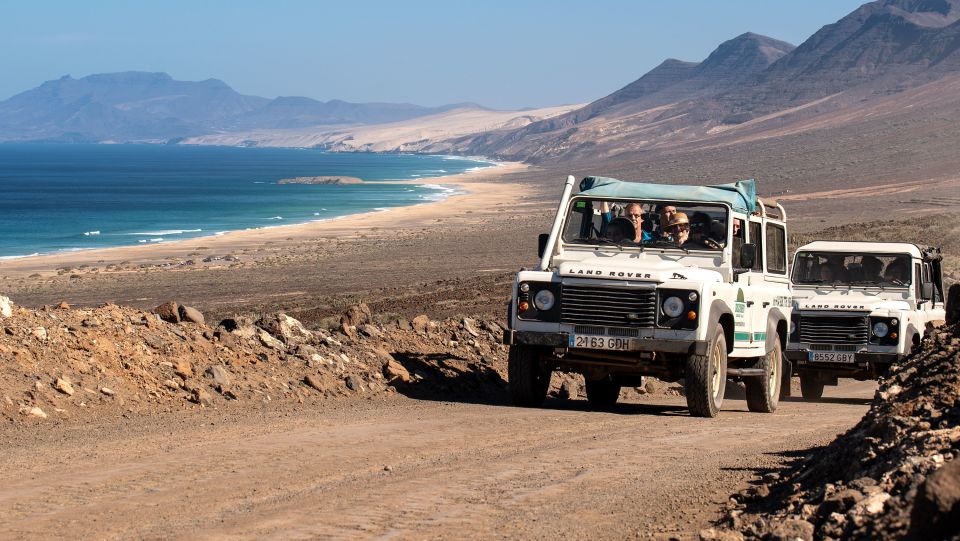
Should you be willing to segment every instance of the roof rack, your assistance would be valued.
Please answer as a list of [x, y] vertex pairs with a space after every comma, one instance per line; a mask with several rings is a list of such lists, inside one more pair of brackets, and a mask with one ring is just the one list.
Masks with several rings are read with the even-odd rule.
[[[759, 214], [764, 218], [772, 218], [786, 222], [786, 214], [785, 210], [781, 204], [775, 201], [769, 203], [758, 197], [757, 199]], [[767, 209], [776, 211], [776, 216], [768, 216]]]

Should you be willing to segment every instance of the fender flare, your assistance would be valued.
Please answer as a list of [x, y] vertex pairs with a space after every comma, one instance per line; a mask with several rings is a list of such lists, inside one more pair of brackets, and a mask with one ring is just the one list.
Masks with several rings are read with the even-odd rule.
[[[765, 340], [765, 353], [772, 351], [774, 342], [772, 337], [779, 336], [777, 333], [777, 328], [782, 321], [787, 325], [785, 335], [789, 334], [789, 315], [785, 314], [780, 307], [772, 307], [768, 313]], [[787, 344], [787, 335], [781, 340], [781, 348], [786, 348]]]
[[919, 336], [921, 341], [924, 335], [924, 332], [918, 329], [912, 322], [907, 325], [905, 336], [904, 334], [904, 352], [913, 348], [913, 336]]
[[[711, 341], [722, 316], [728, 315], [733, 319], [733, 309], [724, 299], [714, 299], [710, 307], [707, 330], [707, 339]], [[733, 338], [734, 328], [724, 335], [727, 339], [727, 346], [729, 352], [733, 349]]]

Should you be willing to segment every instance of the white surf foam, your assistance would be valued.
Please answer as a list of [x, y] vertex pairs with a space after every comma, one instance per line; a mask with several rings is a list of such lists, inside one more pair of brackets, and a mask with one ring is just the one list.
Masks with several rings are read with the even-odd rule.
[[167, 230], [153, 231], [141, 232], [127, 233], [124, 235], [133, 236], [163, 236], [178, 235], [186, 233], [191, 233], [202, 232], [202, 229], [190, 229], [186, 230], [176, 229], [171, 230]]
[[101, 234], [99, 230], [95, 231], [91, 231], [85, 232], [82, 234], [85, 236], [96, 236]]

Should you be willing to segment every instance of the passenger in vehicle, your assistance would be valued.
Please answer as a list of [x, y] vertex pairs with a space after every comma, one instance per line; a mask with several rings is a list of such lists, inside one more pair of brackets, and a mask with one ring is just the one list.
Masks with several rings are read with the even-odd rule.
[[845, 256], [841, 254], [832, 254], [827, 257], [825, 262], [821, 263], [820, 270], [820, 279], [825, 282], [843, 281], [847, 279], [847, 269], [844, 262]]
[[866, 282], [873, 282], [878, 283], [882, 281], [881, 271], [883, 270], [883, 264], [880, 259], [874, 256], [865, 256], [861, 259], [860, 270], [860, 280]]
[[669, 223], [668, 231], [669, 231], [671, 240], [681, 246], [683, 246], [689, 240], [690, 234], [690, 221], [686, 214], [682, 212], [676, 212], [672, 217]]
[[644, 212], [640, 204], [636, 203], [629, 203], [625, 208], [624, 217], [631, 222], [635, 231], [635, 235], [634, 242], [638, 243], [647, 242], [653, 240], [653, 236], [648, 232], [643, 229], [643, 222]]
[[630, 219], [619, 217], [614, 219], [607, 225], [605, 238], [615, 243], [620, 244], [626, 241], [633, 241], [636, 235], [635, 229]]
[[658, 205], [656, 209], [659, 217], [659, 231], [654, 236], [655, 240], [673, 241], [674, 239], [671, 237], [669, 228], [672, 217], [677, 213], [677, 208], [672, 205]]
[[721, 244], [713, 238], [713, 222], [710, 216], [703, 212], [695, 212], [692, 217], [690, 227], [689, 243], [697, 245], [700, 247], [710, 249], [717, 249], [721, 248]]
[[891, 262], [888, 266], [884, 274], [884, 281], [900, 285], [906, 285], [909, 281], [909, 265], [905, 259], [899, 258]]

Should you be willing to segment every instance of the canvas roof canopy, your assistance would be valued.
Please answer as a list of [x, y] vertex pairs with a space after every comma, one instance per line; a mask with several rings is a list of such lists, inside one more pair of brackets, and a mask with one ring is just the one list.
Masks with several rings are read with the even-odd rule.
[[729, 204], [733, 210], [749, 214], [757, 209], [756, 185], [753, 179], [738, 181], [734, 183], [706, 186], [671, 185], [622, 181], [606, 177], [590, 176], [583, 179], [580, 184], [580, 195], [632, 199], [652, 199], [656, 200], [711, 203], [720, 202]]

